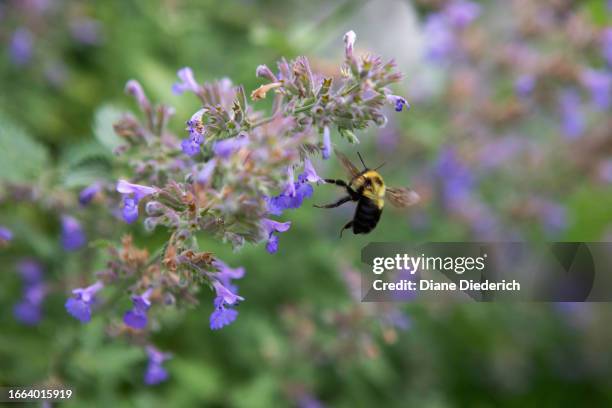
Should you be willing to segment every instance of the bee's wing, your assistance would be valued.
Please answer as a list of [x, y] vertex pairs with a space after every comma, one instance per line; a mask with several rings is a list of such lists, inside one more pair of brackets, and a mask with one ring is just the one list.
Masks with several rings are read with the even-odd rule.
[[385, 198], [394, 206], [398, 208], [405, 208], [416, 204], [420, 201], [420, 197], [418, 193], [411, 189], [406, 187], [395, 188], [393, 187], [387, 187], [385, 193]]
[[344, 168], [348, 171], [351, 178], [351, 179], [359, 175], [360, 173], [359, 169], [356, 168], [345, 155], [337, 150], [335, 150], [336, 155], [340, 160]]

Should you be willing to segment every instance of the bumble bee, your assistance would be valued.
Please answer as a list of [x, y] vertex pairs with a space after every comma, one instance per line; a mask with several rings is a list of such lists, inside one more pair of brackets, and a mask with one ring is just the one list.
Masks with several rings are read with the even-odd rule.
[[377, 171], [382, 165], [370, 170], [365, 164], [360, 154], [357, 153], [364, 168], [362, 171], [356, 168], [344, 154], [335, 151], [343, 166], [348, 172], [351, 178], [349, 182], [337, 179], [324, 179], [325, 183], [335, 184], [346, 189], [348, 195], [331, 204], [319, 206], [314, 206], [318, 208], [334, 208], [351, 201], [357, 202], [354, 218], [346, 224], [340, 231], [340, 238], [345, 229], [353, 228], [353, 234], [367, 234], [375, 228], [381, 216], [386, 198], [394, 207], [405, 208], [415, 204], [421, 199], [414, 190], [405, 187], [395, 188], [386, 186], [382, 177]]

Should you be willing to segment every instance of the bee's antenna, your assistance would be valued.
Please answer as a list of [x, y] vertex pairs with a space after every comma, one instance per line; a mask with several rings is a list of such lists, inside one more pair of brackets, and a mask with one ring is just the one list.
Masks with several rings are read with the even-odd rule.
[[364, 161], [360, 153], [358, 151], [357, 154], [360, 160], [364, 167], [364, 169], [367, 169], [367, 166], [366, 166]]
[[374, 169], [374, 171], [376, 171], [383, 167], [386, 163], [387, 162], [383, 162], [383, 163]]

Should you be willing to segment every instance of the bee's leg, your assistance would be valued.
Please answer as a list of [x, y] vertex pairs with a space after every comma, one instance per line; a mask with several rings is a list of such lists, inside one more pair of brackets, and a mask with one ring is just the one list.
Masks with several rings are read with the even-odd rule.
[[345, 181], [338, 179], [324, 179], [324, 180], [326, 183], [335, 184], [342, 187], [348, 187], [347, 183]]
[[353, 190], [345, 181], [338, 179], [324, 179], [325, 183], [335, 184], [339, 186], [344, 187], [351, 198], [352, 201], [358, 201], [359, 199], [359, 193]]
[[352, 199], [349, 195], [338, 200], [337, 202], [325, 205], [316, 205], [315, 203], [314, 207], [319, 208], [334, 208], [339, 206], [347, 202], [352, 201]]
[[346, 229], [350, 229], [353, 225], [353, 221], [352, 220], [350, 221], [341, 229], [340, 234], [340, 238], [342, 238], [343, 231]]

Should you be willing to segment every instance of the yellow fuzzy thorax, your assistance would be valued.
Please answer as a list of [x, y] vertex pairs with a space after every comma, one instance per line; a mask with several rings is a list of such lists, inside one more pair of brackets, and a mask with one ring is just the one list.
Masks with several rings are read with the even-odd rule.
[[[383, 208], [385, 192], [386, 188], [382, 176], [377, 172], [373, 170], [369, 170], [364, 173], [354, 178], [349, 185], [356, 191], [365, 185], [362, 195], [375, 202], [378, 208]], [[365, 182], [369, 179], [369, 183]]]

